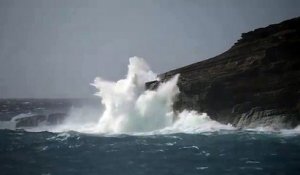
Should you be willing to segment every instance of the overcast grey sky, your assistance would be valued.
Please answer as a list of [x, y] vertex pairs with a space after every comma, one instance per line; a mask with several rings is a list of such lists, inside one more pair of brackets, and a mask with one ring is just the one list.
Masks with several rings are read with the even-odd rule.
[[160, 73], [214, 56], [227, 50], [240, 37], [241, 33], [294, 17], [300, 16], [300, 0], [223, 0], [131, 0], [99, 0], [95, 1], [85, 0], [0, 0], [0, 98], [26, 98], [91, 97], [95, 90], [89, 85], [97, 75], [107, 79], [116, 80], [125, 76], [129, 56], [139, 56], [145, 58], [155, 72]]

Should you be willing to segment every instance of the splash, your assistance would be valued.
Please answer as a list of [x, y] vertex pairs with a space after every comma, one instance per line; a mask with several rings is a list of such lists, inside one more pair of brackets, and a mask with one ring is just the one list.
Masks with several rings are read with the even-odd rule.
[[[213, 125], [220, 129], [222, 125], [217, 122], [213, 121], [205, 114], [199, 114], [193, 111], [190, 112], [184, 111], [178, 115], [179, 119], [176, 123], [173, 122], [175, 115], [172, 109], [174, 99], [179, 92], [177, 85], [179, 75], [176, 75], [168, 81], [160, 84], [160, 86], [155, 90], [145, 90], [145, 83], [157, 79], [157, 75], [150, 70], [150, 68], [142, 58], [134, 57], [129, 59], [128, 72], [126, 78], [115, 82], [107, 81], [97, 77], [92, 85], [98, 89], [98, 93], [96, 95], [100, 97], [105, 109], [102, 116], [99, 121], [97, 127], [97, 131], [101, 133], [142, 133], [155, 131], [168, 132], [183, 132], [187, 130], [195, 130], [195, 126], [199, 131], [199, 126], [203, 126], [204, 123], [210, 122], [209, 126]], [[204, 126], [207, 129], [212, 129], [213, 127]]]
[[[128, 72], [124, 79], [115, 82], [105, 80], [97, 76], [92, 85], [96, 87], [98, 91], [95, 95], [99, 96], [103, 106], [95, 108], [88, 107], [72, 108], [63, 124], [53, 126], [41, 123], [36, 127], [29, 127], [23, 128], [29, 131], [37, 132], [44, 131], [57, 132], [74, 131], [86, 133], [101, 134], [109, 135], [112, 134], [125, 134], [144, 135], [182, 133], [211, 133], [215, 131], [222, 131], [237, 130], [230, 125], [225, 125], [213, 120], [205, 113], [198, 113], [195, 111], [189, 111], [185, 110], [179, 113], [174, 113], [172, 108], [174, 100], [180, 91], [177, 85], [179, 75], [176, 75], [168, 81], [161, 83], [156, 90], [145, 90], [145, 83], [150, 81], [157, 80], [157, 75], [151, 71], [144, 59], [136, 57], [129, 58]], [[293, 129], [283, 129], [279, 130], [266, 126], [267, 127], [249, 128], [245, 128], [242, 130], [249, 132], [278, 133], [285, 135], [294, 135], [300, 133], [300, 126]], [[8, 129], [15, 130], [18, 120], [30, 117], [35, 114], [21, 114], [12, 118], [11, 121], [0, 121], [0, 129]]]
[[157, 75], [151, 71], [149, 67], [142, 58], [134, 57], [129, 59], [128, 72], [126, 78], [115, 82], [105, 81], [100, 78], [96, 78], [93, 84], [99, 91], [96, 95], [100, 97], [105, 108], [104, 112], [98, 123], [98, 131], [106, 133], [117, 133], [140, 132], [147, 132], [163, 128], [172, 124], [173, 117], [172, 106], [173, 100], [179, 91], [177, 85], [178, 75], [175, 76], [169, 81], [160, 85], [156, 91], [145, 90], [145, 82], [151, 81], [157, 78]]
[[[177, 85], [179, 75], [176, 75], [167, 81], [160, 84], [156, 90], [145, 90], [145, 83], [150, 81], [157, 80], [157, 75], [152, 71], [143, 58], [135, 57], [129, 58], [128, 72], [124, 79], [115, 82], [105, 80], [99, 77], [96, 78], [92, 84], [99, 91], [95, 94], [100, 97], [103, 108], [101, 107], [97, 110], [88, 107], [84, 108], [72, 108], [63, 124], [52, 126], [46, 124], [42, 124], [37, 127], [33, 127], [23, 128], [28, 131], [37, 132], [44, 131], [57, 132], [74, 131], [86, 133], [107, 134], [158, 134], [183, 133], [197, 133], [233, 129], [233, 127], [221, 124], [212, 120], [205, 113], [201, 114], [194, 111], [183, 111], [179, 114], [175, 114], [172, 108], [174, 100], [180, 91]], [[16, 119], [30, 117], [25, 114], [25, 116], [21, 115], [14, 117], [11, 121], [2, 124], [12, 130], [16, 128]]]

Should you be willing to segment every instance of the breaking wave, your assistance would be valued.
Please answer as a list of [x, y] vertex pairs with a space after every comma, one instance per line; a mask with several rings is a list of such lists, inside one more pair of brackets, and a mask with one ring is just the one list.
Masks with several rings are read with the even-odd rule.
[[[206, 132], [239, 130], [231, 125], [225, 125], [213, 120], [205, 113], [198, 113], [195, 111], [189, 111], [185, 110], [179, 113], [174, 113], [172, 108], [174, 100], [180, 91], [177, 85], [178, 79], [180, 75], [176, 75], [167, 81], [162, 83], [154, 90], [145, 90], [145, 83], [150, 81], [157, 80], [157, 75], [152, 71], [143, 58], [135, 57], [129, 58], [128, 72], [124, 79], [119, 80], [115, 82], [102, 79], [103, 78], [97, 77], [92, 84], [98, 91], [95, 95], [100, 98], [102, 105], [97, 109], [87, 107], [73, 108], [69, 113], [67, 118], [62, 124], [53, 126], [42, 125], [32, 128], [25, 128], [29, 131], [48, 131], [55, 132], [74, 131], [86, 133], [107, 134], [159, 134], [182, 133], [204, 133]], [[299, 127], [291, 130], [275, 130], [265, 127], [250, 129], [245, 131], [264, 132], [277, 132], [289, 135], [300, 133]], [[26, 115], [22, 114], [15, 117], [10, 121], [0, 123], [0, 128], [11, 129], [15, 129], [16, 121], [18, 118], [31, 117]]]
[[99, 122], [85, 124], [81, 122], [80, 126], [71, 124], [72, 120], [59, 127], [55, 128], [58, 130], [73, 130], [81, 132], [111, 134], [123, 134], [154, 133], [158, 134], [184, 132], [192, 133], [197, 132], [203, 132], [234, 129], [232, 126], [224, 125], [212, 120], [205, 113], [201, 114], [194, 111], [184, 111], [178, 114], [175, 114], [172, 109], [174, 99], [179, 92], [179, 88], [177, 86], [179, 75], [176, 75], [169, 80], [160, 84], [156, 90], [145, 90], [145, 83], [157, 79], [157, 75], [152, 71], [143, 58], [135, 57], [131, 57], [129, 60], [128, 71], [125, 78], [115, 82], [105, 80], [99, 77], [96, 78], [92, 84], [98, 91], [96, 95], [100, 97], [104, 109], [99, 118]]

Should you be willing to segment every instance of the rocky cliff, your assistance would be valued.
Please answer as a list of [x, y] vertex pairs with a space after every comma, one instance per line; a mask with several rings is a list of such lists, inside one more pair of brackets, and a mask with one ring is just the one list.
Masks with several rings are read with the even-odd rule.
[[[199, 112], [205, 112], [209, 114], [211, 118], [223, 123], [230, 123], [238, 127], [245, 127], [270, 126], [282, 128], [289, 128], [294, 127], [300, 123], [300, 17], [274, 24], [264, 28], [260, 28], [250, 32], [242, 34], [241, 39], [236, 42], [229, 50], [215, 57], [161, 74], [160, 81], [165, 81], [176, 74], [180, 74], [180, 78], [178, 84], [180, 92], [173, 106], [175, 111], [180, 111], [184, 109], [195, 110]], [[153, 89], [157, 87], [160, 82], [155, 81], [146, 83], [146, 88]]]

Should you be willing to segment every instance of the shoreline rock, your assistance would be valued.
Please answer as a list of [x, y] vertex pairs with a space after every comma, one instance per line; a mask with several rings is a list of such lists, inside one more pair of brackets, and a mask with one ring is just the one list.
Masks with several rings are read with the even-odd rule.
[[[211, 118], [225, 124], [229, 123], [241, 128], [248, 127], [256, 127], [268, 125], [283, 128], [292, 128], [300, 124], [300, 16], [283, 22], [254, 30], [247, 33], [243, 33], [241, 39], [236, 42], [229, 50], [215, 57], [161, 74], [159, 77], [161, 82], [165, 81], [176, 74], [180, 74], [178, 85], [180, 92], [173, 106], [174, 111], [181, 111], [185, 109], [208, 113]], [[145, 84], [147, 89], [153, 89], [157, 88], [160, 82], [154, 81]]]
[[40, 125], [50, 126], [55, 125], [62, 124], [65, 119], [67, 116], [67, 114], [63, 113], [52, 113], [48, 115], [38, 114], [24, 114], [19, 115], [20, 117], [16, 119], [12, 119], [14, 120], [11, 122], [15, 122], [15, 128], [21, 128], [32, 127], [36, 127]]

